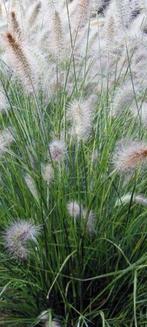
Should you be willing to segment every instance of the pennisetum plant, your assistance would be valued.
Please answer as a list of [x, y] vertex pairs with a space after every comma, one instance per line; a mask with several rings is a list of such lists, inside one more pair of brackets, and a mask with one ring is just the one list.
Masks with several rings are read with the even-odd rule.
[[147, 229], [146, 212], [147, 201], [146, 190], [147, 138], [146, 125], [147, 81], [146, 77], [147, 43], [146, 24], [147, 14], [145, 1], [111, 1], [100, 15], [100, 9], [105, 7], [106, 2], [101, 1], [75, 0], [71, 2], [66, 0], [20, 1], [10, 1], [1, 4], [0, 49], [1, 66], [0, 70], [0, 207], [0, 326], [13, 327], [90, 327], [94, 326], [99, 327], [140, 327], [146, 325], [146, 309], [147, 281], [146, 274], [147, 250], [146, 233]]

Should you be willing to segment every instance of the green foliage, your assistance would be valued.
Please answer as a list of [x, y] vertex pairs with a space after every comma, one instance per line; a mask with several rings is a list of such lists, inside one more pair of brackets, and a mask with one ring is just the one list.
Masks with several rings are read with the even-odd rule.
[[[107, 109], [110, 105], [111, 97], [110, 91], [98, 98], [92, 134], [89, 140], [85, 143], [75, 143], [66, 133], [66, 106], [70, 100], [64, 92], [47, 104], [44, 103], [42, 95], [27, 96], [18, 84], [7, 80], [2, 74], [1, 78], [10, 106], [9, 112], [0, 116], [1, 129], [11, 125], [15, 142], [0, 159], [0, 173], [1, 177], [0, 188], [0, 314], [0, 326], [20, 327], [27, 326], [42, 326], [40, 315], [45, 311], [61, 321], [62, 326], [72, 326], [141, 327], [145, 327], [147, 322], [147, 244], [146, 240], [147, 222], [147, 207], [135, 204], [131, 201], [125, 205], [116, 206], [116, 202], [123, 194], [136, 192], [146, 194], [146, 170], [137, 172], [125, 183], [125, 176], [118, 176], [113, 169], [112, 160], [113, 151], [117, 141], [123, 137], [140, 137], [140, 125], [133, 120], [130, 114], [126, 112], [117, 118], [111, 118]], [[10, 256], [5, 248], [3, 234], [13, 220], [25, 219], [41, 226], [41, 232], [35, 244], [31, 243], [28, 261], [20, 262]], [[54, 179], [49, 185], [42, 179], [41, 165], [49, 161], [48, 145], [55, 137], [60, 138], [62, 132], [65, 136], [67, 151], [64, 162], [58, 163], [51, 162], [54, 172]], [[67, 212], [67, 202], [75, 200], [84, 206], [88, 211], [92, 210], [96, 217], [95, 232], [91, 234], [86, 227], [86, 220], [80, 218], [75, 221]], [[26, 173], [32, 177], [36, 186], [38, 197], [34, 198], [25, 181]], [[141, 132], [142, 138], [147, 139], [146, 130], [142, 128]], [[96, 159], [92, 161], [92, 155], [96, 149], [98, 153]]]

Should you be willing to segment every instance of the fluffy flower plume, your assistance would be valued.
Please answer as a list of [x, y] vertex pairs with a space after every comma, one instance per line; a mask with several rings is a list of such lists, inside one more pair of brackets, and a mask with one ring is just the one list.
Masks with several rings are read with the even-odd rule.
[[27, 185], [27, 186], [35, 199], [38, 201], [38, 193], [36, 185], [34, 179], [28, 174], [26, 174], [25, 177], [25, 181]]
[[75, 219], [73, 220], [75, 220], [79, 218], [83, 218], [81, 219], [86, 220], [86, 225], [87, 231], [91, 234], [93, 234], [95, 231], [95, 215], [92, 210], [89, 211], [86, 209], [80, 204], [76, 201], [72, 201], [67, 204], [67, 210], [69, 215]]
[[22, 260], [26, 260], [28, 256], [28, 242], [31, 241], [36, 242], [36, 238], [38, 235], [39, 231], [39, 227], [37, 227], [31, 223], [23, 220], [19, 221], [17, 221], [11, 224], [11, 225], [6, 231], [4, 235], [4, 238], [5, 246], [9, 253], [15, 257], [16, 258]]
[[146, 127], [147, 123], [147, 102], [142, 102], [144, 103], [139, 104], [141, 103], [138, 103], [138, 108], [136, 104], [132, 105], [130, 109], [131, 109], [131, 112], [135, 118], [137, 118], [139, 122], [141, 121], [143, 125], [145, 125]]
[[128, 141], [122, 140], [117, 146], [116, 150], [114, 154], [113, 159], [114, 166], [118, 173], [119, 172], [126, 172], [131, 171], [146, 163], [147, 163], [147, 146], [145, 143], [137, 141]]
[[30, 8], [30, 12], [28, 14], [27, 18], [28, 22], [28, 26], [31, 27], [34, 25], [37, 19], [41, 9], [41, 3], [42, 2], [38, 1], [34, 3], [33, 3], [31, 7]]
[[110, 115], [114, 117], [120, 114], [122, 114], [125, 109], [129, 108], [132, 103], [134, 99], [134, 93], [132, 85], [130, 83], [126, 83], [123, 87], [119, 88], [114, 96], [112, 105], [110, 113]]
[[7, 151], [8, 147], [10, 146], [14, 139], [11, 131], [7, 128], [3, 130], [0, 134], [0, 156]]
[[50, 323], [47, 321], [45, 322], [44, 327], [61, 327], [61, 326], [60, 322], [56, 320], [52, 320], [52, 322]]
[[50, 321], [49, 313], [47, 311], [43, 311], [40, 315], [39, 318], [42, 323], [44, 323], [43, 326], [46, 327], [61, 327], [60, 321], [56, 319], [52, 319], [54, 320]]
[[4, 93], [0, 91], [0, 112], [6, 112], [7, 108], [8, 110], [9, 105], [8, 101]]
[[86, 224], [87, 230], [89, 233], [90, 234], [96, 233], [95, 232], [95, 215], [92, 210], [88, 211], [89, 210], [85, 209], [83, 211], [83, 218], [86, 219]]
[[76, 219], [81, 216], [81, 215], [83, 212], [83, 208], [80, 204], [79, 206], [79, 203], [75, 201], [72, 201], [68, 203], [67, 206], [67, 210], [69, 215], [75, 219]]
[[64, 44], [64, 40], [63, 33], [62, 24], [60, 16], [60, 14], [55, 10], [54, 14], [53, 15], [53, 21], [52, 26], [53, 31], [52, 36], [52, 51], [55, 56], [59, 59], [59, 58], [63, 52]]
[[19, 38], [20, 40], [22, 33], [18, 20], [17, 19], [17, 17], [15, 11], [11, 11], [10, 16], [10, 31], [12, 31], [12, 34]]
[[90, 1], [92, 0], [80, 0], [78, 1], [77, 10], [78, 19], [77, 23], [78, 27], [80, 24], [80, 27], [83, 27], [87, 21], [90, 16]]
[[144, 195], [140, 194], [133, 194], [133, 197], [131, 193], [128, 193], [126, 194], [117, 200], [115, 205], [118, 206], [124, 205], [130, 203], [131, 199], [133, 203], [140, 204], [140, 205], [147, 206], [147, 199]]
[[26, 46], [23, 46], [23, 44], [19, 39], [15, 37], [15, 35], [9, 32], [8, 31], [5, 35], [4, 39], [9, 49], [8, 58], [9, 63], [14, 71], [16, 72], [16, 74], [20, 79], [22, 83], [29, 92], [33, 92], [35, 85], [34, 73], [35, 67], [35, 59], [31, 57], [31, 54], [29, 50]]
[[80, 100], [82, 101], [75, 100], [73, 103], [69, 104], [67, 114], [67, 118], [71, 125], [71, 136], [79, 141], [81, 140], [86, 141], [89, 137], [91, 133], [92, 128], [93, 112], [93, 105], [90, 100]]
[[42, 176], [45, 182], [49, 185], [53, 178], [54, 173], [53, 170], [52, 165], [50, 164], [45, 164], [41, 166], [42, 170]]
[[67, 150], [66, 147], [65, 142], [61, 140], [53, 140], [49, 145], [49, 150], [51, 157], [52, 160], [56, 162], [61, 162], [64, 158]]

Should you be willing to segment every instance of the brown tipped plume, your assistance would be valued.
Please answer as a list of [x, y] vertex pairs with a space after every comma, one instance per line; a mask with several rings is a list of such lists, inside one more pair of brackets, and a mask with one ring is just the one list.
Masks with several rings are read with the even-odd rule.
[[15, 63], [13, 69], [15, 68], [18, 72], [21, 78], [22, 82], [24, 82], [24, 79], [27, 83], [27, 84], [32, 86], [31, 71], [31, 69], [24, 50], [22, 45], [20, 41], [16, 40], [16, 38], [9, 32], [6, 33], [6, 38], [7, 44], [11, 50], [14, 57]]
[[147, 144], [145, 144], [141, 141], [128, 141], [127, 143], [124, 141], [123, 141], [119, 144], [121, 145], [118, 145], [113, 158], [114, 165], [117, 171], [120, 172], [124, 172], [129, 171], [135, 169], [141, 165], [141, 166], [146, 163], [147, 163]]
[[14, 34], [15, 35], [19, 37], [20, 39], [21, 35], [21, 29], [18, 22], [15, 11], [12, 11], [10, 14], [11, 21], [10, 22], [10, 29], [12, 29], [12, 31]]

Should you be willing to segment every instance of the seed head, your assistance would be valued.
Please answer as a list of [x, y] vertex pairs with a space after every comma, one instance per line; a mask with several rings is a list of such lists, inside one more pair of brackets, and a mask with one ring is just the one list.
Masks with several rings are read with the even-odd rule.
[[87, 224], [86, 222], [87, 230], [90, 234], [96, 233], [95, 232], [95, 215], [92, 210], [88, 211], [87, 209], [84, 209], [83, 214], [83, 218], [86, 219], [87, 219]]
[[67, 150], [66, 147], [65, 142], [61, 140], [53, 140], [49, 145], [49, 150], [52, 160], [56, 162], [61, 162], [64, 158]]
[[22, 32], [18, 21], [17, 18], [15, 11], [11, 11], [10, 16], [10, 30], [12, 31], [12, 35], [13, 34], [20, 39], [22, 34]]
[[35, 23], [37, 19], [41, 9], [41, 2], [39, 1], [36, 3], [32, 4], [31, 8], [30, 6], [30, 11], [27, 18], [28, 18], [28, 27], [32, 27]]
[[6, 250], [7, 248], [8, 252], [16, 258], [22, 260], [26, 260], [28, 256], [28, 242], [31, 241], [36, 242], [36, 236], [37, 238], [40, 229], [31, 223], [24, 220], [13, 222], [10, 226], [6, 231], [4, 235], [4, 239]]
[[119, 172], [130, 172], [135, 169], [144, 164], [147, 163], [147, 145], [141, 141], [128, 141], [122, 140], [117, 146], [114, 154], [113, 159], [114, 166], [118, 173]]
[[133, 203], [139, 204], [145, 206], [147, 206], [147, 199], [144, 195], [140, 194], [135, 194], [134, 192], [133, 196], [131, 193], [128, 193], [118, 199], [115, 204], [115, 206], [119, 206], [128, 204], [132, 200]]
[[11, 129], [5, 128], [0, 134], [0, 156], [4, 154], [7, 150], [9, 146], [10, 146], [14, 139], [11, 131], [9, 130]]
[[42, 165], [42, 176], [45, 182], [49, 185], [53, 178], [54, 173], [53, 170], [52, 165], [50, 164], [45, 164], [47, 165]]
[[89, 100], [85, 101], [80, 100], [82, 101], [75, 100], [73, 103], [69, 104], [67, 112], [67, 118], [69, 121], [71, 125], [71, 136], [79, 141], [81, 140], [86, 141], [89, 137], [91, 133], [92, 128], [93, 112], [93, 107]]
[[27, 90], [31, 93], [34, 88], [33, 82], [35, 82], [34, 73], [34, 72], [36, 68], [36, 63], [34, 59], [34, 55], [33, 57], [29, 50], [29, 49], [25, 44], [25, 47], [23, 43], [20, 39], [20, 38], [16, 37], [14, 33], [7, 32], [5, 35], [4, 40], [6, 44], [6, 52], [8, 56], [9, 62], [9, 64], [16, 75], [21, 81]]
[[81, 215], [83, 211], [83, 208], [80, 204], [79, 206], [79, 203], [75, 201], [72, 201], [68, 203], [67, 206], [67, 210], [69, 215], [75, 219], [76, 219], [81, 216]]
[[38, 201], [38, 193], [35, 181], [34, 180], [29, 174], [26, 174], [25, 177], [25, 181], [28, 187], [34, 198]]

